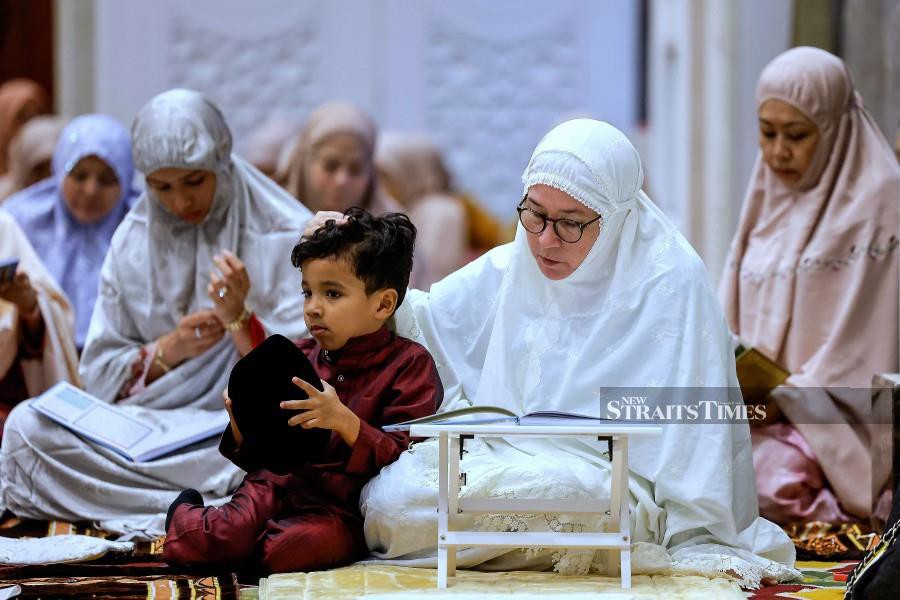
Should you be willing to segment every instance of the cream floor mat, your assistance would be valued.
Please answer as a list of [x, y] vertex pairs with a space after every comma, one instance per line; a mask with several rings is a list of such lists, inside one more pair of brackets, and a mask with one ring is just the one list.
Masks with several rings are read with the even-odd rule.
[[476, 600], [508, 598], [515, 593], [516, 600], [535, 598], [564, 598], [568, 600], [646, 600], [659, 598], [669, 600], [745, 600], [745, 596], [735, 583], [722, 579], [710, 579], [692, 576], [633, 576], [631, 591], [623, 591], [617, 578], [594, 576], [579, 577], [537, 572], [509, 572], [493, 573], [458, 570], [457, 576], [446, 590], [436, 589], [437, 570], [377, 565], [355, 565], [329, 571], [273, 575], [260, 581], [259, 600], [354, 600], [361, 597], [367, 600], [397, 600], [427, 597], [452, 596]]

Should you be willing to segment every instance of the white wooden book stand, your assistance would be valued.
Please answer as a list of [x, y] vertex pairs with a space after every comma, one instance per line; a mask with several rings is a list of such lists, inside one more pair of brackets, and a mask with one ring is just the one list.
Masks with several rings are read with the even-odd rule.
[[[628, 437], [633, 436], [662, 434], [662, 427], [603, 422], [576, 425], [521, 425], [514, 423], [482, 424], [433, 424], [413, 425], [409, 433], [414, 437], [439, 437], [438, 534], [438, 588], [447, 588], [447, 577], [454, 577], [456, 569], [456, 548], [461, 547], [496, 547], [587, 548], [610, 549], [613, 561], [617, 553], [623, 590], [631, 588], [631, 536], [629, 518], [628, 485]], [[460, 461], [465, 440], [477, 437], [587, 437], [608, 441], [612, 467], [610, 499], [583, 499], [459, 498], [460, 484]], [[465, 531], [454, 527], [455, 515], [465, 513], [561, 513], [610, 514], [610, 525], [605, 532], [499, 532]]]

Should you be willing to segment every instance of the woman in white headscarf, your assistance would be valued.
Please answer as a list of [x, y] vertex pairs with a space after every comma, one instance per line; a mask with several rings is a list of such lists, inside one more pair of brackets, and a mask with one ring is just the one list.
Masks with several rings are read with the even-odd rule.
[[[469, 405], [501, 405], [521, 414], [539, 410], [558, 410], [603, 416], [604, 388], [668, 388], [663, 397], [679, 387], [688, 397], [706, 388], [738, 390], [729, 332], [700, 259], [676, 229], [641, 190], [642, 168], [638, 154], [624, 135], [606, 123], [584, 119], [565, 122], [543, 137], [523, 175], [524, 192], [516, 238], [432, 286], [430, 293], [411, 291], [396, 318], [397, 332], [422, 342], [433, 354], [446, 390], [443, 410]], [[781, 530], [758, 516], [749, 431], [746, 423], [664, 424], [662, 437], [633, 442], [629, 451], [631, 513], [635, 571], [736, 577], [745, 586], [795, 578], [793, 545]], [[546, 497], [587, 497], [609, 489], [610, 464], [595, 441], [518, 440], [469, 443], [461, 468], [467, 473], [465, 496]], [[367, 542], [379, 559], [420, 566], [435, 566], [437, 531], [437, 446], [432, 440], [415, 445], [368, 484], [361, 499]], [[458, 565], [488, 569], [552, 568], [565, 573], [584, 573], [600, 566], [603, 552], [569, 549], [524, 553], [519, 550], [470, 548], [459, 551]], [[469, 526], [485, 530], [588, 530], [602, 525], [602, 519], [573, 515], [486, 515], [476, 518], [460, 514]]]
[[[306, 334], [298, 276], [290, 262], [290, 252], [310, 214], [302, 205], [231, 151], [232, 136], [219, 109], [199, 94], [188, 90], [172, 90], [154, 97], [138, 114], [132, 129], [135, 166], [146, 175], [147, 189], [116, 232], [101, 272], [100, 292], [82, 357], [81, 374], [86, 390], [106, 402], [118, 402], [143, 419], [158, 421], [219, 418], [223, 411], [222, 394], [233, 363], [249, 349], [250, 329], [257, 326], [295, 338]], [[165, 511], [178, 491], [193, 486], [212, 501], [227, 497], [243, 474], [220, 455], [214, 442], [146, 463], [131, 463], [51, 422], [24, 403], [11, 413], [0, 456], [0, 485], [7, 507], [20, 516], [98, 521], [104, 529], [148, 537], [162, 533]]]

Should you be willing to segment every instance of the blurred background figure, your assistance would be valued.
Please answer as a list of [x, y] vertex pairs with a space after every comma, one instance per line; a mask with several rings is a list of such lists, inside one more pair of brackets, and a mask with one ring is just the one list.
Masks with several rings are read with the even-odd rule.
[[898, 129], [897, 133], [895, 137], [894, 146], [894, 151], [897, 158], [898, 162], [900, 162], [900, 124], [898, 124]]
[[9, 196], [51, 176], [51, 164], [54, 151], [61, 132], [67, 121], [64, 117], [42, 115], [28, 121], [10, 143], [8, 161], [9, 170], [5, 176], [0, 177], [0, 205]]
[[[265, 122], [252, 132], [247, 140], [243, 154], [246, 160], [269, 177], [278, 180], [275, 176], [281, 156], [287, 145], [297, 137], [301, 126], [294, 120], [286, 117], [275, 117]], [[280, 185], [285, 185], [287, 181], [278, 181]]]
[[353, 206], [359, 206], [376, 215], [399, 210], [399, 205], [380, 190], [374, 163], [374, 155], [377, 133], [377, 128], [371, 117], [352, 103], [341, 101], [331, 101], [316, 108], [311, 114], [295, 142], [288, 160], [275, 178], [287, 180], [286, 189], [314, 213], [322, 210], [342, 212]]
[[21, 128], [31, 119], [41, 114], [48, 112], [50, 107], [47, 94], [39, 84], [23, 78], [18, 78], [7, 81], [0, 86], [0, 176], [6, 175], [9, 169], [9, 145]]
[[900, 170], [892, 149], [865, 108], [843, 61], [824, 50], [800, 46], [783, 53], [764, 69], [757, 88], [760, 151], [722, 282], [720, 297], [734, 333], [792, 374], [771, 393], [768, 405], [769, 425], [752, 429], [761, 515], [776, 521], [848, 521], [871, 516], [875, 502], [874, 495], [886, 484], [887, 470], [873, 472], [871, 397], [868, 389], [874, 374], [897, 370], [900, 329], [898, 306]]
[[3, 205], [17, 220], [49, 271], [72, 301], [75, 312], [75, 341], [79, 351], [83, 347], [97, 295], [99, 272], [114, 232], [137, 198], [138, 192], [133, 185], [134, 171], [129, 133], [116, 119], [105, 115], [93, 114], [80, 116], [67, 125], [61, 135], [54, 154], [52, 166], [53, 176], [10, 197]]
[[19, 261], [15, 277], [12, 281], [0, 283], [0, 439], [6, 417], [15, 405], [24, 400], [41, 393], [57, 382], [63, 380], [78, 384], [78, 358], [75, 350], [72, 309], [65, 295], [45, 268], [21, 229], [7, 212], [0, 208], [0, 262], [15, 259]]
[[511, 240], [508, 234], [513, 228], [506, 229], [470, 195], [456, 191], [440, 151], [429, 137], [423, 135], [395, 132], [387, 132], [379, 138], [375, 159], [379, 175], [387, 193], [399, 203], [418, 228], [417, 244], [431, 270], [432, 283], [442, 278], [491, 248]]

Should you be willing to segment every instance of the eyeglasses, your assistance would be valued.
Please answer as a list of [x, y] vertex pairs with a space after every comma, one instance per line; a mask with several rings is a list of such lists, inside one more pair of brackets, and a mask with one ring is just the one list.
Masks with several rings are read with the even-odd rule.
[[589, 225], [601, 219], [603, 215], [599, 215], [586, 223], [564, 218], [557, 219], [551, 218], [523, 205], [527, 198], [527, 194], [517, 207], [520, 222], [527, 231], [533, 234], [541, 234], [545, 229], [549, 221], [555, 233], [562, 241], [569, 243], [576, 243], [581, 239], [584, 229]]

